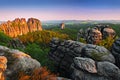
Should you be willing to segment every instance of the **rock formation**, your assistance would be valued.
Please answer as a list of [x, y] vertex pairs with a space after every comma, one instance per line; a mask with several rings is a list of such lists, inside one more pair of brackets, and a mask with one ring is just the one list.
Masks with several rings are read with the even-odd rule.
[[0, 56], [0, 80], [5, 80], [5, 78], [4, 74], [7, 67], [7, 58], [3, 56]]
[[[70, 76], [70, 75], [72, 72], [72, 70], [70, 70], [70, 67], [73, 62], [73, 59], [76, 57], [86, 57], [91, 58], [95, 61], [107, 61], [111, 63], [115, 63], [115, 60], [113, 55], [105, 48], [104, 47], [90, 44], [85, 44], [80, 42], [69, 40], [65, 40], [63, 41], [57, 38], [53, 38], [50, 44], [51, 49], [49, 53], [49, 58], [54, 61], [55, 66], [57, 71], [59, 72], [63, 75], [66, 76]], [[90, 63], [86, 63], [84, 64], [88, 64]], [[94, 66], [93, 64], [92, 66]]]
[[87, 43], [93, 44], [97, 44], [98, 43], [102, 40], [102, 36], [101, 32], [97, 29], [94, 29], [94, 28], [90, 30], [86, 38]]
[[79, 31], [77, 36], [77, 40], [78, 42], [80, 38], [81, 38], [85, 39], [87, 43], [94, 44], [99, 44], [97, 43], [101, 42], [102, 38], [103, 39], [109, 38], [108, 37], [112, 39], [115, 38], [116, 34], [114, 30], [108, 25], [96, 25], [98, 26], [91, 28], [87, 28], [84, 32], [81, 28]]
[[115, 59], [111, 52], [104, 47], [103, 46], [99, 46], [90, 44], [85, 44], [87, 45], [83, 47], [82, 50], [81, 55], [82, 53], [82, 57], [88, 57], [94, 59], [96, 61], [107, 61], [113, 63], [115, 63]]
[[30, 74], [32, 71], [33, 70], [37, 68], [41, 67], [40, 63], [34, 59], [33, 59], [28, 55], [20, 51], [12, 49], [6, 48], [8, 47], [0, 46], [0, 56], [5, 56], [6, 57], [8, 61], [7, 65], [7, 69], [5, 73], [8, 79], [13, 80], [17, 80], [19, 72], [21, 72], [21, 71], [25, 73]]
[[120, 69], [120, 38], [118, 38], [113, 44], [111, 50], [111, 52], [114, 56], [116, 60], [116, 64]]
[[59, 72], [65, 76], [68, 76], [70, 75], [68, 74], [69, 75], [65, 74], [71, 72], [69, 71], [71, 63], [72, 65], [73, 59], [74, 57], [81, 56], [81, 50], [84, 45], [85, 47], [85, 44], [78, 42], [73, 41], [71, 40], [65, 41], [61, 41], [57, 38], [53, 38], [50, 44], [51, 49], [49, 53], [49, 58], [55, 62], [55, 67], [58, 69], [55, 69], [59, 71], [57, 72]]
[[60, 26], [60, 27], [62, 30], [65, 29], [65, 23], [61, 23]]
[[71, 70], [73, 70], [72, 76], [72, 80], [119, 80], [120, 78], [120, 69], [115, 65], [111, 63], [106, 61], [100, 62], [96, 62], [93, 60], [89, 58], [75, 57], [73, 63], [71, 67]]
[[22, 19], [16, 18], [15, 20], [11, 21], [9, 21], [0, 25], [0, 30], [4, 32], [6, 34], [11, 37], [18, 37], [16, 36], [21, 35], [26, 34], [26, 33], [35, 31], [40, 30], [41, 32], [42, 28], [41, 23], [38, 19], [32, 18], [28, 19], [28, 21], [25, 20], [25, 18], [20, 18]]
[[28, 25], [29, 32], [31, 32], [39, 30], [40, 30], [41, 32], [42, 28], [41, 26], [42, 26], [40, 21], [37, 19], [33, 18], [29, 18], [27, 23]]

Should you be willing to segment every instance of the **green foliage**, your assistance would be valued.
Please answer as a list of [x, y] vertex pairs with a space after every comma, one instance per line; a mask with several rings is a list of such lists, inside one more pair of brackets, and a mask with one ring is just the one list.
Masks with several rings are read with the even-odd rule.
[[60, 33], [47, 30], [42, 30], [44, 31], [37, 31], [30, 33], [29, 33], [25, 35], [24, 35], [17, 37], [24, 43], [36, 43], [42, 46], [43, 47], [49, 46], [48, 45], [53, 37], [55, 37], [63, 39], [68, 39], [68, 35], [64, 34], [60, 34]]
[[117, 38], [117, 37], [114, 39], [109, 37], [103, 40], [98, 44], [96, 45], [103, 46], [109, 50], [110, 50], [113, 43]]
[[34, 43], [30, 44], [27, 45], [29, 46], [26, 46], [25, 51], [25, 52], [31, 56], [33, 58], [34, 58], [39, 61], [42, 65], [45, 64], [47, 57], [47, 56], [49, 49], [42, 50], [39, 45], [38, 45]]
[[88, 25], [90, 27], [92, 25], [88, 24], [66, 24], [65, 27], [65, 29], [61, 30], [59, 27], [59, 26], [52, 27], [51, 29], [48, 29], [55, 32], [57, 32], [69, 35], [69, 38], [72, 40], [76, 40], [77, 38], [77, 34], [79, 31], [81, 29], [86, 30], [84, 29], [88, 28]]
[[84, 38], [80, 38], [79, 41], [79, 42], [86, 43], [86, 40]]
[[48, 48], [43, 49], [38, 45], [34, 43], [30, 44], [28, 44], [24, 50], [24, 52], [28, 54], [33, 58], [37, 60], [41, 63], [42, 66], [45, 66], [52, 71], [54, 71], [54, 69], [53, 62], [48, 59], [48, 53], [50, 49]]
[[10, 37], [6, 35], [2, 32], [0, 30], [0, 45], [7, 46], [7, 45], [11, 39]]

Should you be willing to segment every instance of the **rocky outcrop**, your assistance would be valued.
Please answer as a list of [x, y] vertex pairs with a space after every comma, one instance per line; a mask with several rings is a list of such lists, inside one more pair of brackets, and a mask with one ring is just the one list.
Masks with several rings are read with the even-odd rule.
[[[49, 53], [49, 58], [54, 61], [55, 66], [57, 71], [59, 72], [65, 76], [65, 75], [68, 76], [73, 72], [70, 69], [71, 64], [73, 63], [73, 59], [76, 57], [86, 57], [94, 59], [94, 61], [109, 61], [107, 62], [115, 63], [115, 60], [113, 55], [105, 48], [104, 47], [90, 44], [85, 44], [80, 42], [69, 40], [61, 40], [57, 38], [53, 38], [50, 44], [51, 49]], [[86, 66], [88, 66], [89, 63], [86, 62], [85, 65]], [[84, 67], [84, 65], [82, 69], [87, 69], [86, 68], [84, 68]], [[90, 65], [94, 66], [93, 64]], [[90, 71], [89, 69], [88, 71]], [[84, 63], [84, 60], [83, 61]]]
[[72, 80], [119, 80], [120, 78], [120, 69], [116, 66], [113, 64], [109, 62], [104, 61], [102, 62], [96, 62], [93, 60], [89, 58], [76, 57], [75, 59], [74, 57], [74, 61], [71, 67], [71, 70], [73, 70], [72, 76]]
[[33, 18], [29, 18], [27, 23], [28, 25], [29, 32], [31, 32], [39, 30], [41, 31], [42, 30], [42, 26], [40, 21], [37, 19]]
[[11, 37], [18, 37], [16, 36], [21, 35], [26, 34], [26, 33], [35, 31], [40, 30], [41, 32], [42, 28], [41, 23], [38, 19], [32, 18], [28, 19], [28, 21], [25, 20], [25, 18], [20, 18], [22, 19], [16, 18], [15, 20], [11, 21], [9, 21], [0, 25], [0, 30], [4, 32], [6, 34]]
[[3, 56], [0, 56], [0, 80], [5, 80], [5, 78], [4, 74], [7, 67], [7, 58]]
[[82, 54], [81, 52], [83, 58], [84, 57], [88, 57], [94, 59], [96, 61], [107, 61], [113, 63], [115, 63], [115, 59], [111, 52], [104, 47], [103, 46], [99, 46], [90, 44], [88, 44], [82, 48]]
[[60, 27], [62, 30], [65, 29], [65, 23], [61, 23], [60, 26]]
[[118, 38], [113, 44], [111, 50], [111, 52], [114, 56], [116, 61], [116, 65], [120, 68], [120, 38]]
[[30, 74], [32, 71], [33, 70], [40, 67], [41, 66], [39, 62], [34, 59], [33, 59], [28, 55], [18, 50], [10, 49], [6, 47], [2, 46], [0, 46], [0, 56], [5, 56], [7, 59], [8, 60], [6, 74], [7, 78], [9, 78], [11, 80], [17, 80], [18, 75], [21, 71], [27, 74]]
[[55, 67], [58, 69], [55, 69], [59, 71], [57, 72], [59, 72], [65, 76], [66, 75], [67, 76], [66, 72], [67, 73], [71, 72], [69, 71], [71, 63], [72, 65], [73, 59], [74, 57], [81, 56], [81, 50], [84, 45], [85, 47], [85, 44], [78, 42], [77, 42], [70, 40], [62, 41], [57, 38], [53, 38], [50, 44], [51, 49], [49, 53], [49, 58], [55, 62]]
[[74, 66], [78, 68], [86, 71], [92, 73], [97, 73], [96, 64], [95, 66], [95, 61], [89, 58], [75, 57], [74, 60]]
[[77, 40], [78, 42], [80, 38], [86, 39], [85, 40], [86, 42], [92, 44], [97, 44], [101, 42], [101, 40], [105, 39], [109, 37], [109, 38], [114, 39], [116, 35], [116, 32], [108, 25], [96, 25], [98, 26], [91, 28], [87, 28], [84, 32], [81, 28], [79, 31], [77, 35]]

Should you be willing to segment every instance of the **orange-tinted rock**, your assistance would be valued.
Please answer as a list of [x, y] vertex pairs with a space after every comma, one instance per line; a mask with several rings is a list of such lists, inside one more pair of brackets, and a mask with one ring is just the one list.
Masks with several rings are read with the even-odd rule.
[[29, 18], [27, 23], [28, 25], [29, 31], [31, 32], [39, 30], [41, 31], [42, 29], [41, 22], [37, 19], [33, 18]]
[[25, 19], [26, 18], [20, 18], [22, 19], [19, 18], [14, 19], [16, 20], [11, 21], [7, 21], [7, 22], [0, 25], [0, 30], [4, 32], [6, 34], [11, 37], [18, 37], [16, 36], [21, 35], [26, 34], [26, 33], [35, 31], [40, 30], [41, 32], [42, 28], [41, 23], [38, 19], [32, 18], [28, 19], [28, 23]]
[[0, 80], [5, 80], [5, 78], [4, 73], [7, 67], [7, 58], [3, 56], [0, 56]]
[[100, 31], [97, 29], [91, 29], [91, 31], [89, 35], [87, 40], [88, 42], [89, 43], [96, 44], [100, 43], [102, 39], [102, 35]]
[[[2, 70], [2, 71], [6, 69], [6, 67], [4, 67], [5, 64], [2, 63], [6, 63], [7, 62], [7, 69], [5, 72], [5, 74], [8, 79], [9, 80], [20, 80], [16, 78], [18, 78], [18, 74], [21, 72], [24, 72], [29, 74], [35, 69], [41, 67], [40, 63], [36, 60], [32, 58], [27, 54], [25, 54], [25, 53], [18, 50], [12, 49], [10, 49], [4, 46], [0, 46], [0, 55], [5, 56], [7, 59], [8, 61], [8, 63], [5, 58], [5, 61], [3, 57], [3, 59], [0, 57], [0, 70]], [[2, 65], [3, 65], [2, 67], [1, 65]]]
[[103, 31], [103, 38], [106, 39], [107, 37], [114, 38], [116, 35], [115, 31], [111, 28], [104, 28]]
[[64, 29], [65, 27], [65, 23], [61, 23], [60, 25], [61, 29]]

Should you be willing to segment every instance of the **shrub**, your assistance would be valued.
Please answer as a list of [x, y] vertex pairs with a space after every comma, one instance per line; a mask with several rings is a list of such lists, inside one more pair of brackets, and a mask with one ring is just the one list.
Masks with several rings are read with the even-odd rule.
[[35, 43], [39, 44], [43, 47], [49, 46], [48, 45], [49, 43], [53, 37], [57, 37], [63, 39], [68, 39], [68, 35], [64, 34], [60, 34], [60, 33], [46, 30], [42, 30], [44, 31], [37, 31], [30, 33], [29, 33], [25, 35], [19, 36], [18, 38], [24, 43]]
[[29, 75], [24, 73], [25, 72], [20, 72], [19, 75], [19, 80], [57, 80], [56, 75], [52, 74], [49, 70], [48, 71], [46, 67], [43, 67], [36, 69]]
[[110, 50], [113, 43], [117, 38], [117, 37], [113, 39], [114, 38], [107, 37], [109, 38], [107, 38], [103, 40], [99, 43], [96, 45], [103, 46], [109, 50]]
[[24, 50], [24, 52], [30, 55], [31, 57], [36, 59], [37, 60], [43, 65], [45, 64], [47, 59], [47, 55], [49, 51], [49, 48], [44, 49], [44, 50], [40, 48], [40, 46], [34, 43], [30, 44], [28, 44]]

